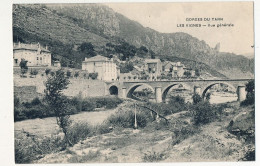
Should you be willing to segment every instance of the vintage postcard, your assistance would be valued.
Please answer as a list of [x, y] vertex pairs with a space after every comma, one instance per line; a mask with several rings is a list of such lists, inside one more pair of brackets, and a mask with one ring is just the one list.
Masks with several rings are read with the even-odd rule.
[[255, 161], [255, 82], [254, 21], [254, 2], [167, 2], [83, 3], [12, 3], [13, 61], [13, 76], [14, 152], [15, 164], [88, 163], [138, 163], [217, 162], [236, 162]]

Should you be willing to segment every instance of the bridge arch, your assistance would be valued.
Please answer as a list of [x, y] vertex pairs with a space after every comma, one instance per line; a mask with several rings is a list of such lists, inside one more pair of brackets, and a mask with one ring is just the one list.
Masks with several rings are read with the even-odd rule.
[[174, 84], [167, 85], [162, 91], [162, 101], [165, 102], [167, 95], [170, 89], [175, 86], [181, 85], [186, 88], [189, 89], [191, 89], [189, 88], [191, 87], [186, 84], [182, 83], [172, 83]]
[[109, 94], [112, 95], [118, 95], [118, 87], [115, 85], [111, 85], [109, 88]]
[[145, 86], [152, 90], [154, 93], [154, 88], [148, 84], [146, 83], [138, 83], [133, 85], [129, 88], [128, 89], [126, 93], [126, 96], [129, 98], [133, 98], [133, 93], [137, 88], [141, 86]]
[[237, 88], [233, 85], [226, 82], [214, 82], [216, 83], [211, 83], [206, 85], [202, 90], [201, 98], [202, 97], [204, 99], [208, 90], [212, 87], [217, 84], [222, 84], [227, 85], [227, 86], [232, 88], [232, 90], [236, 92]]

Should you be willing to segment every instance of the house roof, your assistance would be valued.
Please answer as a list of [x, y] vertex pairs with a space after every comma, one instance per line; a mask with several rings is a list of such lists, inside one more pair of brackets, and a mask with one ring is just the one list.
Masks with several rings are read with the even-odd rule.
[[146, 59], [145, 62], [148, 63], [157, 63], [162, 61], [159, 59]]
[[106, 57], [99, 55], [89, 58], [85, 58], [85, 61], [82, 62], [105, 62], [112, 61]]
[[47, 49], [43, 47], [38, 43], [39, 44], [32, 44], [18, 43], [17, 44], [15, 43], [13, 47], [13, 50], [27, 50], [38, 51], [39, 48], [41, 52], [42, 51], [50, 53], [51, 52]]

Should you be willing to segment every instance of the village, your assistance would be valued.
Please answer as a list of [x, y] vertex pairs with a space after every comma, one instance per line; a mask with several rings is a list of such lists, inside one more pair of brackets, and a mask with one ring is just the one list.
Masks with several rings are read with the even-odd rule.
[[[117, 92], [106, 92], [106, 82], [145, 81], [153, 81], [193, 79], [199, 79], [200, 74], [199, 71], [186, 67], [180, 62], [162, 61], [159, 59], [146, 59], [135, 56], [127, 61], [121, 61], [117, 55], [97, 55], [89, 58], [85, 58], [82, 62], [82, 68], [80, 69], [66, 67], [62, 67], [59, 60], [52, 60], [52, 55], [47, 46], [43, 47], [40, 43], [35, 44], [29, 43], [19, 43], [14, 43], [13, 55], [14, 71], [14, 93], [23, 101], [28, 101], [32, 100], [36, 97], [41, 97], [44, 93], [44, 87], [45, 89], [44, 81], [46, 81], [46, 76], [62, 68], [65, 72], [67, 77], [71, 79], [71, 84], [65, 92], [68, 96], [76, 96], [81, 93], [85, 97], [92, 97], [108, 95], [117, 95]], [[123, 64], [126, 67], [128, 71], [122, 71], [119, 66]], [[23, 69], [20, 64], [23, 60], [26, 64], [27, 68]], [[139, 89], [147, 89], [147, 87], [140, 87]]]

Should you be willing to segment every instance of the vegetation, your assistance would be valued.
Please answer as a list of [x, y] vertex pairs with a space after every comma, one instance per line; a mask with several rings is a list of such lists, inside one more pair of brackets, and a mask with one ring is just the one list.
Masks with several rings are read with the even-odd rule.
[[98, 75], [98, 73], [89, 73], [89, 77], [93, 80], [97, 79]]
[[46, 83], [45, 98], [49, 106], [49, 107], [54, 113], [58, 125], [62, 130], [65, 136], [66, 143], [70, 146], [73, 144], [70, 141], [67, 136], [68, 132], [68, 129], [71, 123], [70, 117], [70, 113], [71, 111], [69, 106], [68, 108], [68, 102], [67, 97], [62, 94], [62, 90], [66, 89], [69, 83], [69, 81], [65, 76], [65, 72], [61, 70], [57, 70], [54, 76], [49, 77]]
[[35, 69], [33, 69], [35, 70], [31, 69], [30, 74], [32, 76], [34, 76], [35, 78], [38, 73], [39, 72]]
[[157, 162], [162, 160], [165, 159], [166, 154], [165, 153], [155, 152], [156, 151], [150, 152], [149, 150], [149, 152], [144, 154], [143, 159], [144, 162]]
[[21, 77], [25, 77], [24, 74], [25, 74], [29, 71], [28, 70], [27, 62], [29, 62], [24, 59], [21, 59], [21, 61], [19, 65], [21, 69]]
[[120, 66], [120, 72], [123, 73], [128, 73], [132, 71], [134, 69], [133, 64], [132, 62], [128, 62], [123, 64]]
[[45, 72], [46, 76], [48, 76], [48, 75], [51, 71], [51, 69], [47, 68], [46, 67]]
[[[19, 121], [28, 119], [43, 118], [50, 117], [54, 117], [55, 115], [54, 110], [50, 109], [48, 104], [45, 99], [41, 99], [37, 98], [34, 99], [30, 102], [21, 103], [19, 99], [15, 95], [14, 98], [14, 121]], [[95, 111], [96, 108], [102, 108], [111, 109], [115, 108], [124, 101], [119, 98], [103, 97], [88, 98], [84, 99], [80, 97], [74, 97], [71, 99], [65, 99], [67, 104], [66, 103], [68, 114], [71, 115], [82, 112], [83, 111], [89, 112], [90, 111]]]
[[254, 80], [249, 81], [246, 85], [246, 89], [247, 93], [246, 98], [245, 100], [241, 102], [241, 106], [245, 106], [254, 104], [255, 102], [255, 84]]

